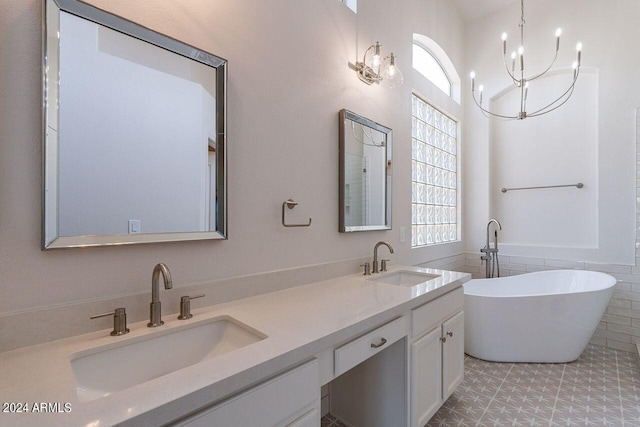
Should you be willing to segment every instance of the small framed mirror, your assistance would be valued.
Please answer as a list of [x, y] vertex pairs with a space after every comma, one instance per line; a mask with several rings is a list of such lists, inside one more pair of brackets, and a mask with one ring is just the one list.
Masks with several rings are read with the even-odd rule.
[[340, 184], [339, 193], [340, 206], [339, 219], [339, 232], [347, 232], [381, 230], [391, 229], [392, 161], [392, 129], [344, 109], [339, 112], [339, 163]]
[[227, 238], [226, 102], [227, 61], [223, 59], [77, 0], [44, 0], [43, 81], [43, 194], [42, 245], [43, 249]]

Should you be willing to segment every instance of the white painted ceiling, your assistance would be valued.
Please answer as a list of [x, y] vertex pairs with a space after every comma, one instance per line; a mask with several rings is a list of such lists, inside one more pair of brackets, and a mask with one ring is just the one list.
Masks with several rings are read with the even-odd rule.
[[496, 11], [510, 4], [519, 1], [517, 0], [453, 0], [454, 4], [459, 11], [464, 21], [469, 22]]

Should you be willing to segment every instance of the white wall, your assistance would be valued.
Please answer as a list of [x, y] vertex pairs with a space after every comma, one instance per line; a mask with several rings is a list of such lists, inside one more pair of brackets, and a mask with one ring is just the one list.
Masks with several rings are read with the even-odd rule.
[[[490, 149], [491, 161], [490, 192], [492, 196], [492, 216], [500, 219], [502, 226], [501, 241], [506, 245], [504, 250], [513, 250], [517, 247], [538, 246], [567, 247], [577, 250], [585, 250], [587, 254], [597, 248], [598, 242], [598, 196], [597, 73], [583, 70], [580, 76], [580, 85], [568, 103], [552, 113], [522, 121], [492, 121]], [[534, 111], [564, 92], [572, 82], [573, 74], [570, 68], [567, 73], [554, 74], [533, 82], [529, 90], [529, 112]], [[520, 105], [519, 90], [512, 85], [511, 90], [494, 101], [491, 106], [497, 111], [512, 112]], [[502, 192], [502, 188], [518, 188], [536, 186], [568, 185], [583, 183], [583, 188], [570, 187], [528, 190], [517, 190]]]
[[[41, 200], [41, 0], [0, 1], [0, 39], [3, 43], [0, 64], [0, 268], [0, 314], [147, 291], [153, 266], [164, 261], [171, 269], [175, 286], [215, 279], [371, 255], [376, 241], [388, 240], [397, 251], [392, 260], [414, 264], [461, 253], [461, 243], [410, 250], [411, 192], [411, 90], [415, 90], [459, 120], [463, 110], [410, 68], [412, 33], [422, 33], [437, 41], [460, 69], [463, 62], [463, 23], [451, 3], [439, 0], [363, 1], [356, 15], [337, 0], [300, 1], [296, 0], [247, 0], [127, 1], [94, 0], [90, 3], [229, 60], [228, 99], [229, 241], [186, 242], [125, 247], [40, 251]], [[394, 192], [393, 231], [338, 234], [338, 113], [343, 107], [394, 129]], [[369, 44], [379, 40], [385, 52], [395, 52], [406, 83], [393, 91], [363, 84], [347, 64], [357, 61]], [[287, 214], [291, 223], [313, 218], [312, 227], [289, 229], [280, 226], [281, 202], [291, 197], [300, 204]], [[399, 226], [407, 229], [407, 242], [399, 244]]]
[[[640, 103], [640, 84], [635, 74], [640, 61], [640, 51], [628, 48], [640, 38], [637, 19], [640, 14], [640, 2], [629, 0], [610, 2], [596, 0], [555, 2], [550, 0], [542, 0], [529, 4], [526, 10], [525, 43], [527, 66], [544, 69], [553, 56], [555, 28], [563, 27], [562, 44], [558, 63], [564, 68], [575, 59], [575, 41], [584, 42], [582, 66], [597, 70], [596, 123], [585, 123], [591, 115], [568, 118], [564, 123], [541, 121], [531, 124], [535, 117], [513, 125], [551, 126], [559, 133], [566, 126], [575, 128], [582, 125], [596, 133], [596, 147], [593, 153], [592, 140], [585, 141], [585, 151], [577, 151], [567, 160], [565, 150], [539, 144], [528, 149], [538, 149], [551, 159], [590, 163], [575, 179], [585, 182], [585, 188], [597, 193], [589, 199], [582, 201], [588, 220], [572, 224], [573, 230], [569, 236], [563, 229], [564, 221], [540, 223], [525, 236], [515, 237], [502, 250], [506, 255], [525, 256], [630, 265], [635, 264], [635, 177], [634, 110]], [[467, 252], [479, 252], [484, 243], [487, 220], [497, 212], [490, 202], [495, 189], [491, 182], [491, 170], [499, 167], [496, 162], [509, 162], [505, 156], [498, 157], [493, 149], [492, 123], [481, 115], [470, 99], [467, 79], [465, 106], [464, 182], [465, 186], [465, 248]], [[500, 33], [505, 30], [510, 34], [509, 45], [516, 46], [521, 7], [515, 3], [501, 11], [468, 24], [466, 36], [467, 69], [461, 74], [468, 76], [472, 67], [477, 74], [476, 83], [483, 82], [486, 100], [505, 88], [507, 83], [502, 63]], [[562, 183], [568, 178], [566, 168], [559, 164], [545, 171], [549, 184]], [[525, 222], [515, 209], [501, 209], [499, 220], [522, 227]], [[558, 207], [551, 197], [544, 199], [546, 209], [552, 210]], [[520, 195], [529, 203], [541, 194], [529, 193]], [[582, 243], [576, 239], [581, 230], [584, 234]], [[559, 218], [564, 211], [560, 207], [556, 213]], [[577, 96], [568, 103], [584, 100]], [[579, 80], [576, 91], [583, 89]], [[505, 229], [504, 239], [511, 238]], [[592, 208], [594, 198], [598, 207]], [[536, 144], [530, 140], [522, 143]]]

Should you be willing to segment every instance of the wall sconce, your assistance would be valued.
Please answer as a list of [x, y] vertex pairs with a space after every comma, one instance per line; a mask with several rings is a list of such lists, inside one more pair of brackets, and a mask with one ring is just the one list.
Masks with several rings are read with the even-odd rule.
[[364, 53], [362, 62], [356, 62], [355, 67], [359, 79], [369, 85], [376, 83], [381, 84], [386, 87], [391, 88], [403, 84], [403, 76], [396, 64], [396, 56], [392, 53], [383, 58], [381, 55], [381, 45], [377, 42], [369, 47]]

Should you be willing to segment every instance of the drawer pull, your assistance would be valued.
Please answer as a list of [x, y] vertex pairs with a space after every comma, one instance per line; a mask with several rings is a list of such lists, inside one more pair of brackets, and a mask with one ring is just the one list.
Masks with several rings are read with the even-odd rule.
[[371, 348], [379, 348], [386, 344], [387, 342], [388, 341], [384, 338], [381, 338], [379, 342], [380, 343], [371, 343]]

